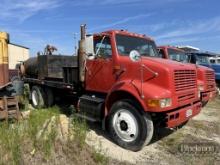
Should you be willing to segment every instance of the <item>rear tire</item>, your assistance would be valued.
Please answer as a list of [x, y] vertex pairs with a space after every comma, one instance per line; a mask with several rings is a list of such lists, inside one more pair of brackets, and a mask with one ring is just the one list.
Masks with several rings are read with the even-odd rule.
[[45, 88], [46, 100], [45, 98], [46, 104], [47, 107], [52, 107], [54, 104], [54, 97], [53, 92], [51, 88]]
[[41, 87], [37, 86], [33, 86], [31, 92], [31, 100], [32, 106], [36, 109], [45, 108], [46, 106], [46, 96], [44, 91]]
[[150, 115], [148, 114], [144, 114], [142, 115], [137, 108], [130, 103], [132, 101], [128, 101], [128, 102], [124, 100], [125, 101], [119, 101], [113, 104], [111, 111], [109, 115], [109, 130], [112, 137], [115, 142], [120, 146], [126, 149], [134, 151], [138, 151], [142, 149], [143, 147], [151, 142], [153, 135], [154, 129], [153, 122]]

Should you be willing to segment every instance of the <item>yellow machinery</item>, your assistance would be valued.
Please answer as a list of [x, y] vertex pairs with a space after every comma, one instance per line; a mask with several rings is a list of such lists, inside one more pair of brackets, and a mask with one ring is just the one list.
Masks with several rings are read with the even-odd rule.
[[8, 34], [4, 32], [0, 32], [0, 87], [4, 86], [9, 82], [9, 78], [8, 63], [8, 50], [9, 36]]
[[15, 96], [12, 96], [11, 92], [7, 90], [13, 85], [9, 82], [9, 78], [8, 57], [8, 50], [9, 36], [8, 34], [4, 32], [0, 32], [0, 120], [5, 119], [14, 118], [19, 119], [20, 115], [18, 104], [17, 100], [16, 100]]

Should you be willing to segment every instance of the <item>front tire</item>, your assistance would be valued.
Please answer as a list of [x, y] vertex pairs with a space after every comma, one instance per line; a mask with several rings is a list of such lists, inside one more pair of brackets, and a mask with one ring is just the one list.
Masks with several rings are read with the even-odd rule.
[[188, 119], [187, 121], [186, 121], [178, 126], [178, 129], [180, 129], [184, 127], [189, 121]]
[[126, 149], [132, 150], [133, 151], [137, 151], [141, 150], [144, 146], [150, 143], [152, 139], [154, 130], [153, 122], [149, 114], [142, 114], [140, 113], [138, 108], [134, 106], [135, 105], [130, 102], [124, 101], [119, 101], [115, 103], [114, 103], [111, 109], [110, 115], [109, 118], [109, 130], [112, 137], [115, 142], [120, 146]]
[[202, 101], [202, 107], [205, 107], [208, 103], [208, 101], [204, 101], [203, 103]]

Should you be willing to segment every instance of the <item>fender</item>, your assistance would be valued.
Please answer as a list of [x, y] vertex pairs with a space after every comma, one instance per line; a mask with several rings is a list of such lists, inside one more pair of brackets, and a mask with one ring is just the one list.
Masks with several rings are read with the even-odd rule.
[[[147, 111], [147, 107], [145, 103], [144, 99], [141, 98], [141, 95], [139, 89], [132, 81], [129, 80], [125, 81], [120, 81], [115, 84], [108, 93], [105, 104], [105, 116], [107, 116], [110, 110], [111, 106], [114, 101], [119, 100], [113, 97], [122, 97], [117, 94], [121, 93], [124, 93], [131, 94], [129, 95], [136, 99], [136, 101], [138, 101], [143, 110], [143, 111]], [[129, 96], [124, 96], [124, 98], [128, 97]]]
[[[162, 111], [160, 110], [162, 109], [158, 107], [156, 108], [147, 107], [146, 100], [150, 99], [171, 98], [171, 91], [168, 90], [154, 84], [150, 83], [144, 83], [143, 90], [144, 96], [142, 99], [141, 88], [141, 82], [137, 80], [129, 81], [131, 80], [128, 80], [124, 81], [120, 81], [113, 86], [109, 92], [106, 98], [105, 107], [105, 115], [107, 115], [110, 110], [111, 106], [113, 102], [120, 99], [121, 98], [131, 98], [136, 100], [140, 105], [143, 111], [156, 112]], [[164, 111], [166, 111], [173, 108], [171, 107], [167, 107], [162, 110]], [[120, 92], [126, 95], [120, 95]], [[174, 100], [173, 100], [174, 102], [176, 101]]]

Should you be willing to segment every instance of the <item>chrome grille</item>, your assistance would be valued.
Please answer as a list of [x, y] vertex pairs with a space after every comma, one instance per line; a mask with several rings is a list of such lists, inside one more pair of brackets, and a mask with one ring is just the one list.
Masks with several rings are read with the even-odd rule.
[[195, 93], [188, 93], [190, 94], [186, 94], [179, 96], [178, 95], [178, 100], [179, 102], [188, 100], [196, 98], [195, 97]]
[[174, 76], [175, 88], [176, 92], [188, 90], [195, 89], [196, 87], [196, 71], [194, 70], [175, 70], [174, 72]]

